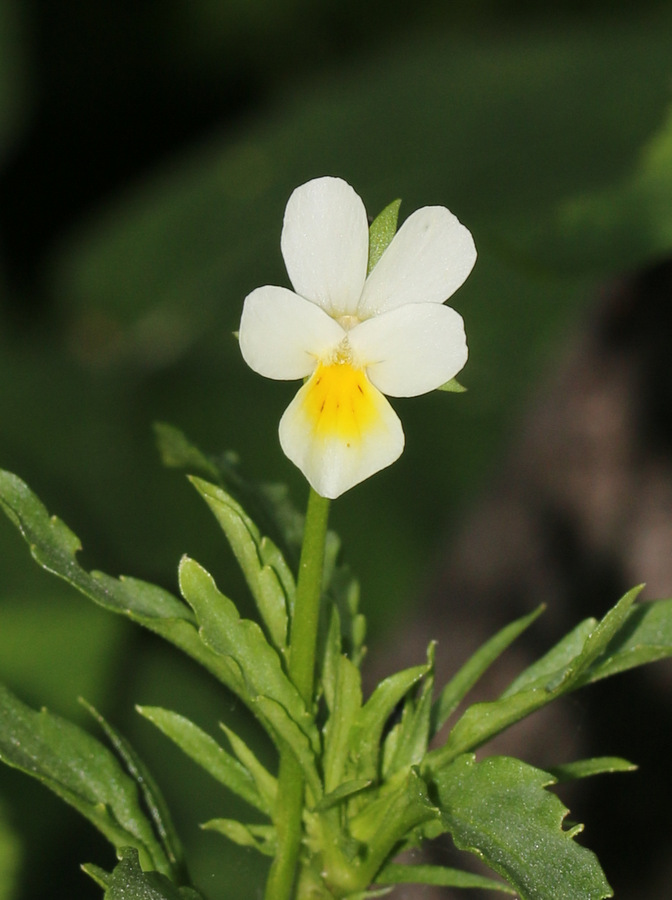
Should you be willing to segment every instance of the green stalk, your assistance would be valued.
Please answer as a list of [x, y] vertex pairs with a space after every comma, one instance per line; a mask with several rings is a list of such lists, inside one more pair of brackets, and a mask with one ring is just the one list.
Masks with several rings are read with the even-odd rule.
[[[305, 701], [308, 711], [312, 710], [316, 650], [329, 500], [320, 496], [311, 488], [308, 503], [298, 577], [295, 606], [291, 624], [289, 647], [289, 676]], [[281, 754], [278, 781], [277, 812], [275, 822], [277, 831], [278, 847], [266, 885], [265, 900], [292, 900], [302, 836], [302, 818], [304, 803], [304, 781], [301, 768], [294, 755], [289, 750]]]

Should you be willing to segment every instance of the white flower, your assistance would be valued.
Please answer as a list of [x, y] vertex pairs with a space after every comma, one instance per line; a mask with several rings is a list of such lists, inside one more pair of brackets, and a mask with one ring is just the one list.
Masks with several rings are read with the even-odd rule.
[[424, 207], [407, 218], [367, 278], [369, 242], [367, 215], [362, 200], [345, 181], [324, 176], [297, 187], [287, 203], [280, 246], [294, 291], [270, 285], [255, 289], [245, 300], [239, 333], [241, 351], [248, 365], [263, 376], [279, 380], [307, 379], [283, 415], [278, 429], [282, 448], [319, 494], [332, 499], [396, 460], [404, 448], [404, 435], [399, 418], [383, 395], [409, 398], [433, 390], [453, 378], [466, 363], [467, 349], [462, 317], [442, 303], [460, 287], [474, 266], [476, 252], [470, 232], [444, 207]]

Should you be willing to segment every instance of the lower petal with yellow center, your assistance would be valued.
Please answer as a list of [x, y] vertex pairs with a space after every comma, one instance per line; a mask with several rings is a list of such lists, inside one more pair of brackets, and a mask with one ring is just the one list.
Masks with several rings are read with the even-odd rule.
[[385, 397], [369, 381], [365, 370], [345, 361], [336, 361], [326, 364], [320, 364], [298, 393], [283, 415], [279, 429], [281, 445], [285, 453], [301, 470], [313, 488], [322, 496], [333, 498], [396, 460], [403, 450], [404, 436], [400, 421]]

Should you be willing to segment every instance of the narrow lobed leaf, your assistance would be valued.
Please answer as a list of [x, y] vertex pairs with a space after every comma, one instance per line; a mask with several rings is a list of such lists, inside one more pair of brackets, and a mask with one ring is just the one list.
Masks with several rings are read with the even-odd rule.
[[255, 781], [247, 769], [236, 759], [230, 755], [209, 735], [188, 719], [174, 712], [162, 708], [136, 706], [137, 711], [155, 725], [185, 753], [217, 781], [239, 796], [252, 806], [265, 814], [270, 815], [271, 811], [257, 789]]
[[105, 746], [79, 727], [45, 710], [35, 712], [20, 701], [6, 688], [0, 684], [0, 760], [37, 779], [68, 803], [100, 830], [117, 849], [127, 846], [137, 848], [147, 868], [171, 874], [171, 865], [142, 808], [135, 783], [125, 772], [116, 758]]
[[499, 891], [513, 895], [517, 892], [507, 885], [489, 878], [449, 867], [429, 865], [406, 865], [390, 863], [383, 868], [376, 878], [377, 884], [425, 884], [443, 887], [474, 888]]
[[634, 764], [622, 758], [614, 757], [596, 757], [577, 761], [552, 767], [547, 770], [558, 783], [565, 782], [606, 773], [627, 772], [635, 771], [638, 767]]
[[471, 689], [488, 669], [510, 645], [518, 637], [539, 617], [545, 607], [541, 605], [531, 613], [524, 616], [504, 627], [478, 649], [445, 686], [436, 701], [432, 713], [432, 735], [436, 734]]
[[143, 799], [167, 857], [171, 863], [174, 879], [181, 881], [187, 881], [187, 873], [184, 852], [165, 799], [150, 771], [125, 737], [112, 727], [94, 707], [80, 697], [80, 702], [100, 725], [114, 749], [123, 762], [129, 774], [134, 780]]

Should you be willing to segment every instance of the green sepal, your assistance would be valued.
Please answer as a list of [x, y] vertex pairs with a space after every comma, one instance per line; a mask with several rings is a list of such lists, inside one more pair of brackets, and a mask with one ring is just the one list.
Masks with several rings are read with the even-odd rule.
[[87, 572], [77, 563], [76, 554], [82, 548], [78, 538], [58, 517], [51, 517], [42, 503], [18, 477], [0, 469], [0, 505], [25, 538], [33, 557], [43, 568], [68, 582], [106, 610], [122, 615], [158, 634], [178, 647], [199, 662], [229, 688], [240, 695], [245, 692], [238, 669], [228, 660], [210, 651], [201, 641], [196, 628], [193, 614], [187, 605], [162, 588], [136, 579], [123, 577], [116, 579], [99, 572]]
[[[128, 847], [119, 850], [120, 861], [108, 877], [105, 892], [105, 900], [203, 900], [202, 895], [191, 887], [179, 887], [162, 874], [155, 871], [143, 871], [135, 848]], [[103, 872], [98, 868], [87, 865], [85, 871], [98, 882]]]
[[638, 766], [620, 757], [595, 757], [547, 768], [547, 770], [558, 783], [570, 781], [601, 774], [607, 774], [621, 772], [631, 772], [637, 770]]
[[118, 849], [129, 846], [138, 849], [145, 867], [159, 870], [167, 875], [172, 874], [172, 867], [142, 808], [136, 784], [127, 774], [111, 751], [81, 728], [45, 710], [36, 712], [21, 702], [5, 687], [0, 684], [0, 760], [36, 778], [91, 822]]
[[467, 388], [462, 385], [456, 378], [453, 378], [439, 386], [436, 390], [447, 392], [459, 393], [463, 393], [467, 392]]
[[369, 250], [367, 274], [371, 272], [392, 240], [396, 232], [401, 199], [397, 199], [384, 208], [374, 220], [369, 229]]
[[507, 757], [490, 757], [477, 764], [473, 755], [464, 755], [437, 774], [434, 785], [443, 821], [457, 847], [475, 854], [508, 881], [523, 900], [602, 900], [613, 895], [595, 855], [572, 839], [583, 827], [579, 825], [569, 830], [562, 830], [567, 810], [557, 797], [545, 789], [555, 781], [552, 776], [519, 760]]
[[300, 695], [283, 670], [280, 656], [268, 642], [260, 626], [252, 620], [241, 619], [235, 606], [231, 600], [219, 592], [211, 575], [191, 558], [183, 557], [179, 569], [179, 580], [182, 594], [193, 609], [201, 626], [201, 639], [216, 654], [234, 661], [242, 676], [244, 686], [241, 695], [255, 712], [261, 708], [256, 701], [261, 697], [267, 697], [280, 705], [306, 736], [315, 752], [319, 747], [319, 738], [313, 722]]
[[212, 737], [186, 718], [174, 712], [160, 708], [136, 706], [138, 712], [155, 725], [187, 755], [219, 782], [264, 814], [270, 815], [272, 811], [257, 790], [256, 783], [249, 771], [235, 758], [226, 752]]
[[253, 848], [264, 855], [274, 857], [277, 847], [277, 836], [275, 828], [269, 825], [247, 825], [231, 819], [217, 818], [204, 823], [201, 827], [206, 830], [216, 831], [240, 846]]
[[488, 669], [520, 634], [524, 632], [538, 617], [545, 608], [542, 604], [532, 612], [505, 626], [478, 649], [443, 688], [434, 705], [432, 712], [432, 735], [433, 737], [457, 708], [466, 695]]
[[293, 608], [296, 588], [292, 574], [280, 551], [270, 539], [261, 536], [259, 530], [239, 504], [220, 487], [192, 476], [190, 480], [212, 511], [225, 534], [243, 573], [272, 642], [278, 651], [284, 652], [287, 640], [289, 613]]
[[489, 878], [449, 867], [430, 865], [407, 865], [390, 863], [383, 868], [376, 878], [376, 884], [424, 884], [444, 887], [467, 888], [475, 888], [487, 890], [495, 890], [513, 895], [517, 892], [507, 885]]
[[167, 803], [151, 772], [126, 738], [120, 733], [90, 704], [80, 697], [79, 701], [99, 724], [117, 754], [124, 763], [127, 771], [136, 784], [167, 857], [171, 864], [173, 877], [181, 882], [187, 880], [187, 871], [182, 845], [172, 820]]

